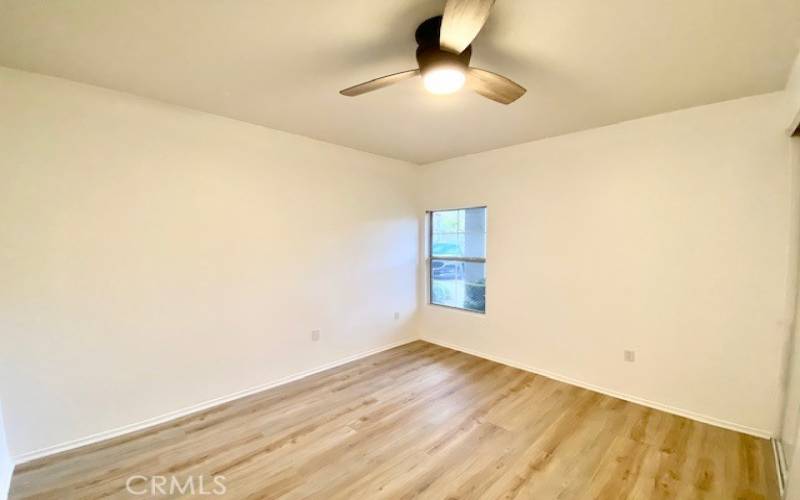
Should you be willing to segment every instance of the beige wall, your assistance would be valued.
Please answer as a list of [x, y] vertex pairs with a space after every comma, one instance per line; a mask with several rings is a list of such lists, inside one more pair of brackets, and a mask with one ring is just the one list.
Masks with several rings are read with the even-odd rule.
[[[17, 456], [161, 415], [416, 336], [412, 321], [416, 310], [417, 226], [414, 197], [416, 166], [235, 121], [96, 88], [0, 68], [0, 332], [0, 386], [12, 454]], [[309, 332], [321, 329], [321, 341], [312, 344]]]
[[[418, 335], [501, 359], [568, 380], [758, 434], [777, 433], [780, 417], [780, 360], [791, 311], [792, 227], [798, 224], [791, 203], [790, 141], [782, 135], [787, 95], [777, 93], [691, 109], [419, 167], [214, 116], [52, 78], [0, 68], [0, 290], [0, 386], [12, 454], [16, 457], [186, 408]], [[423, 273], [419, 271], [419, 217], [423, 210], [488, 204], [488, 289], [486, 317], [424, 305]], [[622, 349], [636, 350], [636, 363], [623, 363]], [[312, 328], [323, 332], [319, 344], [309, 341]]]
[[[488, 205], [487, 315], [483, 316], [426, 305], [422, 306], [420, 331], [423, 337], [501, 359], [568, 380], [760, 435], [775, 434], [779, 424], [781, 352], [793, 309], [786, 307], [790, 264], [789, 236], [796, 219], [790, 208], [789, 139], [783, 134], [786, 95], [775, 93], [676, 112], [432, 164], [423, 169], [421, 200], [424, 209]], [[636, 363], [623, 362], [624, 349], [636, 350]]]

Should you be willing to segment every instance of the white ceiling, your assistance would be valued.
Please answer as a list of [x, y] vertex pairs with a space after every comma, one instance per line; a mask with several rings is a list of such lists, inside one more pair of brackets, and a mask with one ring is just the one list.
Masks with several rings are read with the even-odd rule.
[[413, 32], [420, 22], [441, 12], [445, 0], [0, 0], [0, 65], [53, 75], [145, 96], [420, 164], [668, 111], [782, 89], [798, 47], [800, 31], [800, 0], [498, 0], [488, 24], [474, 43], [473, 65], [506, 75], [529, 89], [527, 94], [511, 106], [503, 106], [467, 92], [445, 97], [426, 94], [418, 78], [353, 99], [338, 95], [340, 89], [371, 78], [415, 67]]

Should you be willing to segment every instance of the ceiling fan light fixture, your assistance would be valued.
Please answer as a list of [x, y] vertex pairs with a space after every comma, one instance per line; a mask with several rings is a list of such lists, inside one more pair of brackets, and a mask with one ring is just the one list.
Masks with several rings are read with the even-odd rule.
[[412, 77], [422, 76], [424, 89], [435, 95], [452, 94], [465, 86], [481, 96], [502, 104], [510, 104], [525, 94], [526, 90], [508, 78], [486, 70], [470, 66], [473, 40], [485, 24], [495, 0], [446, 0], [443, 16], [431, 17], [420, 24], [415, 31], [414, 37], [417, 43], [416, 56], [419, 69], [412, 69], [373, 79], [341, 90], [340, 94], [352, 97], [389, 86]]
[[451, 94], [461, 89], [464, 85], [466, 79], [464, 69], [457, 67], [446, 66], [432, 69], [423, 75], [423, 83], [425, 87], [430, 93], [440, 95]]

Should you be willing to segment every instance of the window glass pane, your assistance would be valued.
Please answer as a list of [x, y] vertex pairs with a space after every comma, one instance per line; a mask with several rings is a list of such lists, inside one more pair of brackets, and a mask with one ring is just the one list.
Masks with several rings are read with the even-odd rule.
[[466, 233], [462, 235], [463, 245], [463, 256], [470, 257], [477, 257], [484, 258], [486, 253], [486, 237], [485, 233]]
[[438, 211], [433, 213], [432, 228], [433, 233], [459, 233], [459, 210], [450, 210], [448, 211]]
[[486, 208], [475, 208], [434, 212], [432, 219], [432, 227], [431, 256], [440, 256], [485, 257], [486, 241]]
[[486, 211], [485, 207], [450, 210], [433, 212], [431, 217], [430, 266], [431, 303], [481, 312], [485, 312], [485, 263], [455, 260], [462, 257], [470, 260], [486, 258]]
[[464, 235], [457, 233], [434, 233], [432, 236], [432, 246], [431, 251], [433, 256], [464, 256]]
[[461, 210], [465, 214], [464, 221], [463, 232], [474, 233], [486, 233], [486, 228], [485, 207], [478, 208], [473, 208]]
[[431, 303], [436, 304], [472, 310], [481, 312], [485, 312], [485, 263], [451, 261], [432, 259], [431, 264]]
[[486, 208], [471, 208], [469, 209], [461, 210], [464, 214], [464, 256], [471, 257], [485, 257], [486, 239]]

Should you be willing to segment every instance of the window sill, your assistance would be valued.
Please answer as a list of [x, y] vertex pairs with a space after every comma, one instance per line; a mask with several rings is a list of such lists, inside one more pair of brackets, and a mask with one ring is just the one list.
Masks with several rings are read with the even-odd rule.
[[436, 308], [440, 308], [444, 310], [454, 311], [457, 312], [466, 313], [473, 316], [484, 317], [486, 316], [486, 312], [476, 311], [474, 310], [445, 305], [428, 302], [427, 305]]

